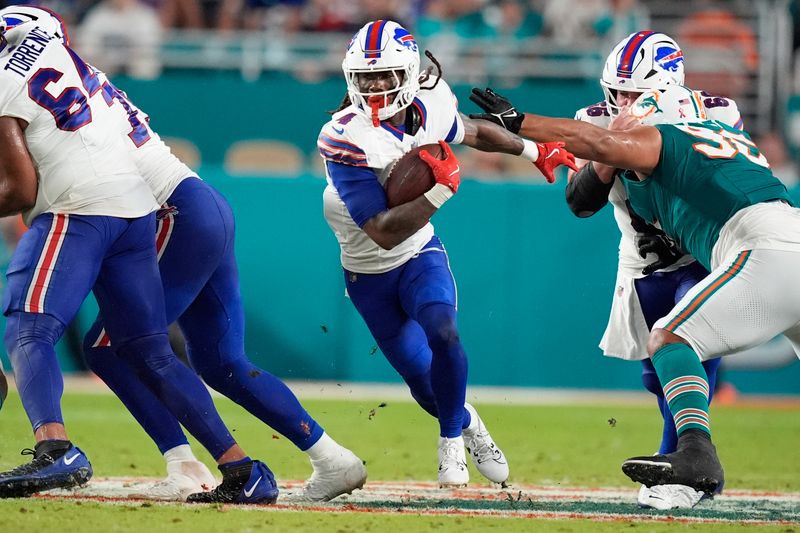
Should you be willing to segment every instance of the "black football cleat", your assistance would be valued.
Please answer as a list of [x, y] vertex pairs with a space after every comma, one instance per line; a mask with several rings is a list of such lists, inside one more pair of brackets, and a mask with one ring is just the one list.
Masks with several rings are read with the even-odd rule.
[[643, 484], [648, 487], [673, 484], [689, 486], [710, 496], [721, 492], [724, 484], [724, 472], [709, 435], [702, 430], [691, 429], [684, 432], [678, 439], [677, 450], [670, 454], [634, 457], [625, 461], [622, 466], [623, 472], [634, 481]]
[[26, 497], [41, 491], [58, 488], [67, 489], [87, 483], [93, 474], [91, 465], [83, 452], [68, 441], [49, 440], [38, 443], [34, 450], [26, 449], [22, 451], [22, 455], [33, 455], [32, 461], [5, 472], [0, 472], [0, 498], [9, 498]]
[[277, 500], [279, 491], [272, 472], [264, 463], [255, 460], [248, 463], [231, 467], [219, 467], [223, 474], [222, 483], [211, 491], [192, 494], [189, 495], [186, 501], [190, 503], [221, 503], [244, 504], [274, 504]]

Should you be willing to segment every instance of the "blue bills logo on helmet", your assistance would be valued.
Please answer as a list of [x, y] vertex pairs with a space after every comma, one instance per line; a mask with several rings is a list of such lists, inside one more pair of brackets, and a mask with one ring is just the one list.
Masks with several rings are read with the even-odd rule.
[[415, 39], [412, 34], [402, 27], [396, 27], [394, 34], [394, 40], [414, 52], [418, 51], [418, 46]]
[[0, 18], [0, 32], [5, 32], [10, 30], [16, 27], [30, 21], [11, 16], [4, 16]]
[[654, 58], [657, 64], [667, 71], [676, 72], [684, 60], [682, 51], [668, 46], [657, 48]]

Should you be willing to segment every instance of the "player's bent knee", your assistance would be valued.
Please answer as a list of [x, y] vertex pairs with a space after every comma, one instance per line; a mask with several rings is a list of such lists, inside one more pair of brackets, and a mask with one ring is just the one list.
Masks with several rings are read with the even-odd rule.
[[65, 328], [64, 324], [51, 315], [35, 313], [14, 312], [7, 317], [4, 341], [7, 353], [12, 354], [29, 343], [42, 343], [54, 346], [60, 338]]
[[651, 357], [659, 350], [665, 346], [678, 343], [689, 344], [686, 340], [678, 335], [663, 329], [657, 328], [652, 331], [648, 339], [647, 349], [648, 353]]
[[460, 342], [460, 336], [454, 320], [448, 320], [438, 325], [436, 329], [436, 335], [440, 340], [442, 342], [448, 345], [456, 344]]
[[140, 373], [143, 370], [158, 372], [168, 367], [178, 361], [170, 346], [166, 333], [161, 333], [128, 340], [118, 346], [115, 351], [122, 358], [129, 361]]
[[435, 343], [442, 343], [449, 346], [460, 342], [460, 336], [458, 331], [456, 319], [454, 310], [451, 306], [443, 304], [437, 304], [426, 307], [420, 313], [420, 322], [430, 342]]

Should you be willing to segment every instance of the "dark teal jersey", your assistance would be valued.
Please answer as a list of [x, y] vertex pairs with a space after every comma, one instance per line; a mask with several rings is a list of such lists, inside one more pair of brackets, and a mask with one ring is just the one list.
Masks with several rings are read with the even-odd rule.
[[633, 210], [649, 223], [658, 222], [663, 230], [686, 252], [692, 255], [710, 271], [712, 250], [725, 223], [741, 209], [761, 202], [783, 200], [793, 205], [784, 184], [773, 175], [766, 160], [746, 133], [715, 121], [707, 121], [695, 124], [657, 125], [662, 137], [661, 157], [658, 164], [647, 180], [623, 179]]

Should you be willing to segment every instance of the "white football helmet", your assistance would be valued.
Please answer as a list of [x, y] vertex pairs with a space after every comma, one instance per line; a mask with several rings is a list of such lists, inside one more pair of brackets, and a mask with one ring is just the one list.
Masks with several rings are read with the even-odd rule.
[[[350, 42], [342, 66], [347, 84], [350, 100], [362, 113], [371, 118], [377, 127], [377, 120], [386, 120], [411, 104], [420, 89], [419, 74], [420, 59], [418, 45], [410, 32], [396, 22], [387, 20], [377, 20], [368, 23], [357, 32]], [[359, 87], [358, 78], [361, 73], [391, 72], [395, 79], [395, 85], [392, 89], [382, 92], [364, 92]]]
[[630, 107], [628, 112], [644, 125], [691, 123], [696, 123], [708, 120], [707, 114], [698, 92], [681, 85], [672, 85], [663, 90], [655, 89], [644, 92]]
[[22, 30], [30, 24], [36, 24], [50, 34], [61, 40], [64, 44], [69, 45], [69, 40], [66, 26], [60, 16], [56, 13], [46, 8], [26, 5], [11, 5], [0, 10], [0, 35], [4, 36], [8, 41], [13, 41], [13, 35], [17, 29]]
[[617, 44], [607, 58], [600, 83], [603, 89], [609, 110], [613, 116], [618, 114], [620, 109], [616, 102], [616, 91], [628, 91], [641, 92], [653, 89], [663, 89], [670, 85], [682, 85], [684, 81], [684, 60], [682, 50], [674, 40], [665, 34], [648, 30], [633, 33]]

